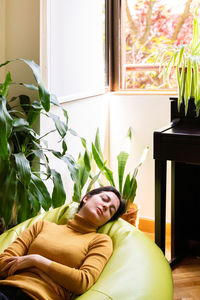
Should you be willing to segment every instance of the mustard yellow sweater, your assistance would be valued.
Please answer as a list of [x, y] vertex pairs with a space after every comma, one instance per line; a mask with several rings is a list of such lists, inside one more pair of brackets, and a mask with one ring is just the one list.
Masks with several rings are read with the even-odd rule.
[[[28, 254], [38, 254], [52, 260], [48, 270], [48, 276], [52, 278], [56, 283], [62, 287], [67, 295], [67, 289], [76, 294], [80, 294], [85, 292], [92, 286], [99, 276], [110, 256], [112, 252], [112, 242], [109, 236], [102, 234], [96, 233], [96, 228], [76, 213], [74, 219], [70, 220], [67, 225], [59, 225], [43, 220], [37, 222], [23, 232], [0, 256], [0, 278], [2, 278], [1, 269], [6, 264], [5, 259], [10, 256], [22, 256]], [[62, 300], [61, 296], [56, 295], [53, 289], [38, 275], [28, 269], [1, 280], [0, 284], [20, 287], [20, 288], [34, 299], [45, 300]]]

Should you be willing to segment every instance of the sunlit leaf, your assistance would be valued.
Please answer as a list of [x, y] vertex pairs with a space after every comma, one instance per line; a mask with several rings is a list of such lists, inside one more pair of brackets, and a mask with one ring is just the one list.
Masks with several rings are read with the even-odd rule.
[[118, 175], [119, 189], [120, 193], [122, 193], [122, 189], [123, 179], [125, 168], [129, 155], [127, 152], [123, 151], [121, 151], [117, 157], [118, 163]]

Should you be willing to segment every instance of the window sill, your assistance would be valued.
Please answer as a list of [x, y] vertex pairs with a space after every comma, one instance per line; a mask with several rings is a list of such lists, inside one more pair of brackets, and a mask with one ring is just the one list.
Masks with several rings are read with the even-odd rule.
[[111, 93], [115, 95], [162, 95], [177, 96], [178, 98], [178, 91], [176, 90], [119, 90], [121, 91], [111, 92]]

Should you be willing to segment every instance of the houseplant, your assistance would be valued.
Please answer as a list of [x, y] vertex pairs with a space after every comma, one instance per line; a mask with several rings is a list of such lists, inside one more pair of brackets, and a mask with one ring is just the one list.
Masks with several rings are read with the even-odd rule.
[[[73, 157], [67, 153], [67, 145], [65, 137], [68, 130], [71, 134], [78, 135], [73, 130], [68, 128], [68, 116], [66, 111], [60, 107], [63, 110], [64, 122], [56, 115], [50, 113], [50, 104], [59, 106], [55, 96], [50, 94], [45, 88], [41, 79], [39, 66], [32, 61], [20, 59], [18, 60], [25, 63], [32, 69], [37, 85], [18, 83], [25, 87], [36, 91], [38, 99], [32, 102], [28, 95], [18, 95], [9, 99], [9, 87], [13, 83], [10, 72], [7, 73], [5, 80], [0, 86], [0, 189], [0, 213], [1, 233], [9, 227], [21, 222], [37, 214], [42, 206], [43, 210], [48, 210], [51, 206], [57, 207], [64, 203], [66, 198], [61, 177], [58, 172], [50, 167], [50, 162], [48, 156], [49, 152], [67, 164], [69, 170], [73, 170], [71, 176], [76, 177], [78, 171]], [[54, 124], [54, 129], [42, 136], [32, 128], [34, 123], [41, 114], [45, 114]], [[49, 149], [44, 137], [53, 131], [58, 133], [59, 140], [61, 147], [61, 152]], [[52, 180], [52, 194], [50, 194], [47, 188], [47, 184], [48, 180]], [[1, 68], [12, 61], [8, 61], [0, 65]], [[84, 145], [86, 140], [81, 139]]]
[[86, 193], [90, 191], [91, 190], [93, 185], [98, 179], [102, 171], [98, 172], [98, 174], [93, 174], [91, 166], [92, 164], [92, 156], [90, 152], [86, 149], [84, 155], [80, 154], [79, 155], [78, 159], [75, 166], [78, 169], [78, 173], [74, 181], [74, 192], [72, 197], [73, 201], [80, 202], [82, 198], [82, 193], [84, 188], [86, 188]]
[[[146, 157], [149, 148], [147, 146], [144, 150], [141, 158], [139, 162], [134, 170], [132, 175], [130, 172], [125, 175], [125, 169], [128, 159], [130, 155], [127, 151], [123, 150], [119, 153], [117, 157], [118, 165], [118, 184], [116, 184], [114, 180], [113, 171], [107, 167], [106, 162], [103, 157], [100, 142], [99, 135], [99, 131], [97, 131], [95, 141], [92, 145], [92, 151], [94, 159], [99, 169], [102, 170], [102, 173], [106, 178], [110, 184], [118, 188], [126, 204], [126, 212], [122, 217], [128, 221], [133, 221], [132, 224], [138, 226], [138, 206], [134, 202], [136, 194], [137, 186], [137, 182], [136, 178], [138, 173], [139, 168], [143, 163]], [[127, 134], [127, 139], [130, 144], [132, 137], [132, 131], [130, 127]]]
[[[74, 185], [73, 190], [74, 192], [72, 197], [73, 201], [80, 202], [83, 196], [83, 190], [85, 190], [84, 193], [88, 192], [92, 189], [94, 184], [99, 181], [99, 178], [102, 172], [105, 165], [105, 162], [103, 165], [101, 169], [96, 175], [95, 170], [95, 163], [92, 154], [88, 149], [87, 147], [86, 140], [84, 144], [83, 143], [84, 149], [84, 154], [80, 153], [79, 154], [78, 158], [75, 165], [70, 169], [71, 173], [72, 181], [73, 179]], [[76, 176], [72, 176], [73, 172], [74, 172], [73, 168], [75, 168], [76, 174]]]
[[199, 72], [200, 64], [200, 46], [199, 29], [199, 25], [197, 15], [197, 11], [196, 9], [193, 21], [193, 34], [192, 41], [188, 44], [184, 44], [180, 46], [173, 45], [167, 46], [161, 49], [156, 57], [156, 62], [158, 61], [162, 68], [162, 72], [164, 81], [169, 79], [169, 76], [174, 68], [176, 68], [177, 79], [178, 87], [178, 109], [180, 109], [180, 105], [184, 103], [185, 111], [186, 116], [188, 109], [188, 103], [189, 99], [193, 98], [195, 103], [196, 111], [196, 115], [199, 116], [200, 104], [200, 76]]

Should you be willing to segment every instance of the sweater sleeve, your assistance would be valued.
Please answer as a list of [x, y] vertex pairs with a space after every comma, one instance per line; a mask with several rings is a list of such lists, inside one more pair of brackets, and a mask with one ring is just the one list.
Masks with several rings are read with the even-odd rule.
[[6, 275], [2, 273], [1, 274], [1, 269], [5, 266], [7, 262], [6, 263], [5, 259], [11, 256], [21, 256], [26, 255], [30, 245], [36, 237], [40, 232], [43, 226], [43, 220], [42, 220], [35, 223], [21, 233], [17, 239], [7, 248], [6, 248], [2, 254], [0, 254], [0, 278], [2, 278]]
[[48, 274], [54, 280], [60, 285], [67, 289], [76, 294], [81, 294], [87, 291], [95, 282], [98, 278], [111, 255], [113, 250], [112, 240], [109, 236], [102, 234], [98, 234], [97, 236], [89, 246], [89, 250], [85, 258], [83, 263], [79, 269], [71, 268], [67, 266], [60, 264], [56, 262], [52, 262], [49, 267]]

